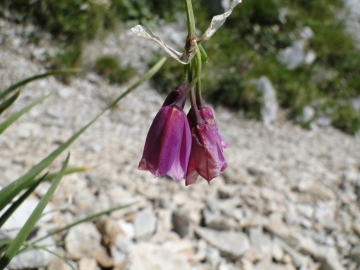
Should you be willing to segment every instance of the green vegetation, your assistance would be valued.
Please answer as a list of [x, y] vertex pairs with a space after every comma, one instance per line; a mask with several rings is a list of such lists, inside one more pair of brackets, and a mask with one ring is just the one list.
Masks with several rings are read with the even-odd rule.
[[[352, 39], [344, 31], [343, 22], [336, 18], [335, 14], [343, 8], [341, 0], [316, 0], [312, 1], [300, 0], [243, 0], [219, 31], [207, 42], [203, 44], [210, 58], [209, 62], [205, 65], [202, 81], [205, 98], [225, 105], [237, 110], [243, 110], [247, 116], [259, 118], [262, 100], [252, 80], [267, 75], [277, 91], [277, 97], [281, 105], [289, 110], [289, 118], [298, 119], [305, 105], [314, 107], [317, 116], [330, 116], [333, 120], [333, 125], [350, 134], [360, 130], [360, 115], [350, 106], [349, 99], [360, 96], [360, 53], [354, 46]], [[26, 0], [5, 0], [4, 6], [19, 12], [28, 19], [37, 23], [64, 42], [64, 53], [51, 61], [55, 68], [70, 67], [78, 65], [81, 59], [81, 44], [93, 38], [102, 32], [113, 29], [119, 19], [130, 25], [141, 23], [149, 26], [156, 24], [159, 19], [170, 21], [176, 18], [184, 9], [182, 1], [170, 1], [150, 0], [52, 0], [36, 1], [31, 4]], [[315, 34], [308, 44], [308, 48], [316, 52], [316, 60], [310, 65], [302, 65], [290, 71], [277, 60], [278, 52], [290, 46], [299, 38], [300, 31], [308, 25]], [[167, 91], [181, 82], [182, 70], [175, 61], [167, 61], [164, 68], [154, 79], [161, 91]], [[197, 27], [203, 31], [207, 28], [213, 14], [208, 10], [204, 0], [194, 1], [194, 9], [197, 20]], [[113, 82], [123, 82], [116, 79], [119, 70], [115, 62], [109, 59], [99, 59], [95, 66], [99, 73], [105, 74]]]
[[101, 75], [108, 79], [110, 83], [116, 83], [120, 84], [125, 82], [129, 80], [134, 74], [134, 69], [129, 66], [122, 68], [116, 58], [111, 56], [105, 56], [98, 59], [97, 60], [94, 67], [97, 72]]

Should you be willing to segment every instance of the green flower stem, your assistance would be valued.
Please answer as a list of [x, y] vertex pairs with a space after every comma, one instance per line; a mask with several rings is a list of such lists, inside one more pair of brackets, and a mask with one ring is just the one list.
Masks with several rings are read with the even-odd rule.
[[196, 83], [196, 102], [199, 108], [201, 108], [205, 106], [205, 105], [202, 98], [201, 91], [201, 81], [200, 77], [202, 69], [202, 61], [201, 52], [199, 48], [200, 47], [197, 47], [196, 52], [196, 54], [194, 58], [195, 64], [195, 73], [197, 78], [198, 76], [198, 79]]
[[186, 11], [187, 17], [188, 31], [188, 35], [190, 36], [194, 36], [196, 31], [195, 24], [194, 13], [193, 15], [192, 1], [190, 0], [185, 0]]

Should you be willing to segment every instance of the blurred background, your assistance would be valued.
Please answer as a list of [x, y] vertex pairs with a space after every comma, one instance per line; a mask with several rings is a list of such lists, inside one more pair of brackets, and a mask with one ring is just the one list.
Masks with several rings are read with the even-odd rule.
[[[260, 119], [264, 100], [258, 81], [261, 76], [265, 76], [275, 91], [278, 104], [284, 109], [285, 117], [294, 121], [305, 128], [332, 125], [349, 134], [356, 134], [360, 129], [360, 42], [359, 5], [357, 1], [345, 0], [258, 0], [254, 1], [244, 0], [227, 20], [224, 26], [207, 42], [203, 44], [210, 58], [204, 69], [203, 76], [203, 89], [206, 100], [223, 105], [250, 118]], [[5, 0], [0, 4], [2, 16], [21, 24], [31, 22], [47, 31], [62, 49], [58, 52], [43, 58], [49, 68], [79, 67], [96, 70], [100, 74], [108, 78], [111, 83], [122, 83], [128, 80], [139, 71], [131, 61], [124, 61], [111, 52], [98, 55], [94, 59], [88, 54], [84, 54], [85, 46], [95, 40], [100, 40], [110, 33], [125, 31], [137, 24], [145, 25], [165, 39], [169, 39], [181, 51], [186, 31], [186, 20], [183, 1], [137, 0]], [[230, 0], [193, 0], [197, 28], [200, 34], [206, 29], [213, 16], [224, 12], [230, 4]], [[165, 66], [152, 82], [160, 92], [167, 92], [181, 81], [182, 69], [175, 61], [167, 61]], [[34, 43], [40, 43], [43, 34], [34, 31], [27, 36]], [[156, 54], [145, 59], [150, 66], [159, 56]]]

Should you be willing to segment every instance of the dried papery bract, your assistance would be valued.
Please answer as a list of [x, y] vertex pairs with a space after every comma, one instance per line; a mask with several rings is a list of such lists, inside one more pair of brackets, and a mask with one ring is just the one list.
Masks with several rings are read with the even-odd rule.
[[203, 35], [199, 38], [199, 40], [200, 42], [204, 40], [209, 40], [212, 35], [214, 35], [217, 30], [223, 25], [227, 18], [228, 17], [229, 17], [235, 7], [243, 1], [241, 0], [233, 0], [231, 4], [229, 10], [228, 10], [224, 13], [213, 17], [210, 25]]
[[230, 6], [229, 10], [222, 14], [213, 17], [212, 21], [208, 28], [203, 35], [199, 38], [195, 38], [191, 40], [190, 46], [187, 46], [186, 50], [187, 50], [184, 54], [177, 51], [169, 46], [150, 30], [145, 27], [141, 25], [138, 25], [132, 28], [131, 27], [131, 31], [139, 36], [150, 40], [155, 42], [169, 54], [173, 58], [182, 64], [189, 64], [193, 58], [196, 53], [196, 43], [205, 40], [209, 40], [212, 35], [221, 27], [236, 6], [241, 3], [241, 0], [233, 0]]

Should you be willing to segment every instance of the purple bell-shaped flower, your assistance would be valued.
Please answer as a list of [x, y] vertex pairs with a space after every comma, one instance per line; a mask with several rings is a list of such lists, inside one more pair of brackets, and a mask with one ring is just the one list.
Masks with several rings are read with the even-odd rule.
[[192, 108], [188, 114], [188, 118], [192, 132], [192, 146], [186, 176], [186, 185], [193, 184], [197, 179], [199, 175], [201, 176], [209, 182], [226, 169], [227, 165], [223, 153], [223, 148], [229, 146], [221, 137], [218, 131], [213, 111], [210, 107], [206, 107], [206, 108], [198, 110], [198, 114], [196, 115]]
[[167, 175], [176, 180], [184, 179], [187, 170], [191, 147], [191, 133], [186, 114], [183, 111], [183, 107], [186, 99], [186, 95], [182, 95], [185, 89], [185, 85], [180, 85], [169, 94], [164, 103], [163, 106], [157, 114], [154, 119], [147, 136], [142, 157], [138, 168], [141, 170], [149, 170], [155, 177]]

